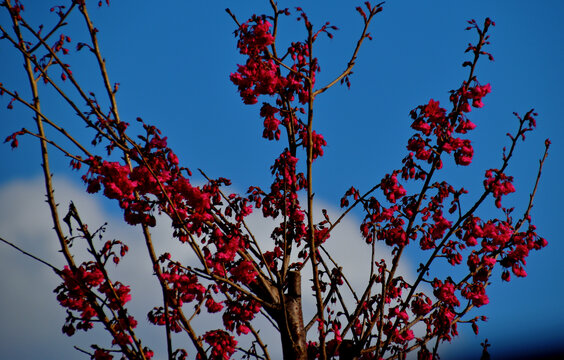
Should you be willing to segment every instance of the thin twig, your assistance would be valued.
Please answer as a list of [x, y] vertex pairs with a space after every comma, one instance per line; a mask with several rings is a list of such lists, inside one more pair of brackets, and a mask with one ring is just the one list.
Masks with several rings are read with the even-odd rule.
[[355, 62], [362, 44], [367, 36], [367, 31], [371, 21], [375, 15], [380, 11], [377, 10], [382, 8], [383, 2], [373, 7], [368, 18], [365, 22], [363, 30], [361, 35], [358, 41], [351, 57], [347, 65], [347, 68], [336, 78], [327, 85], [313, 92], [314, 97], [324, 92], [351, 73], [352, 70], [355, 64]]
[[31, 258], [51, 268], [57, 275], [61, 275], [61, 270], [60, 270], [53, 265], [46, 261], [22, 249], [13, 243], [1, 237], [0, 236], [0, 241], [1, 241], [14, 248], [18, 251]]

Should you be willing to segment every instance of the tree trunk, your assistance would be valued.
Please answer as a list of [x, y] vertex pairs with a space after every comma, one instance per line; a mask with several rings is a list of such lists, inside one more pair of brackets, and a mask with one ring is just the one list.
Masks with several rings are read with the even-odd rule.
[[301, 294], [301, 275], [299, 271], [289, 271], [287, 277], [288, 283], [287, 292], [284, 296], [284, 307], [273, 316], [277, 323], [280, 330], [283, 353], [283, 359], [288, 360], [308, 360], [306, 336], [303, 318]]

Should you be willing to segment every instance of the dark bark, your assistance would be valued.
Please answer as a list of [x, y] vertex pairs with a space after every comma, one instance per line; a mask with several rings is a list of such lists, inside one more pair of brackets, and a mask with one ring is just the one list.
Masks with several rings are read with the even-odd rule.
[[283, 360], [308, 360], [305, 326], [303, 319], [301, 293], [301, 274], [297, 271], [289, 271], [287, 277], [287, 289], [284, 295], [284, 304], [277, 309], [267, 310], [277, 323], [280, 330], [283, 354]]

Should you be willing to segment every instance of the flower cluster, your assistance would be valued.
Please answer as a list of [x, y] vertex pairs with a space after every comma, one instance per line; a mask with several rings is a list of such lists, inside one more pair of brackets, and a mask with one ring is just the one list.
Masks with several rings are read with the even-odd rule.
[[145, 141], [145, 145], [136, 147], [131, 150], [130, 157], [136, 164], [109, 162], [96, 157], [91, 157], [84, 162], [90, 167], [83, 179], [88, 186], [86, 191], [93, 193], [100, 191], [103, 185], [105, 196], [111, 199], [117, 199], [124, 212], [125, 219], [130, 225], [143, 224], [154, 227], [156, 222], [153, 212], [157, 210], [165, 212], [172, 218], [174, 226], [196, 232], [201, 232], [204, 224], [212, 219], [211, 208], [211, 199], [218, 196], [218, 191], [216, 186], [209, 185], [203, 188], [192, 186], [188, 178], [184, 176], [182, 170], [186, 170], [187, 174], [192, 175], [189, 171], [178, 167], [178, 158], [167, 145], [167, 139], [160, 136], [160, 131], [153, 126], [143, 124], [147, 133], [147, 137], [142, 137]]
[[384, 194], [389, 202], [394, 203], [402, 197], [406, 195], [406, 191], [399, 183], [397, 179], [397, 172], [393, 172], [391, 175], [387, 174], [381, 182], [380, 186]]
[[223, 322], [226, 329], [232, 332], [235, 330], [238, 335], [247, 334], [251, 331], [248, 325], [254, 318], [261, 308], [261, 305], [257, 302], [251, 299], [247, 299], [243, 296], [239, 296], [238, 298], [226, 302], [227, 308], [223, 315]]
[[507, 176], [502, 172], [496, 169], [490, 169], [485, 172], [486, 180], [484, 180], [484, 187], [489, 191], [491, 191], [495, 199], [495, 203], [496, 207], [500, 208], [502, 196], [515, 192], [515, 189], [512, 183], [514, 178], [511, 176]]
[[[95, 262], [88, 262], [73, 270], [66, 265], [60, 275], [64, 282], [53, 291], [57, 293], [57, 299], [61, 305], [69, 310], [66, 323], [63, 327], [63, 332], [69, 336], [73, 335], [77, 329], [87, 331], [93, 327], [93, 323], [105, 318], [102, 307], [94, 299], [99, 296], [105, 299], [105, 303], [110, 309], [118, 311], [119, 317], [110, 321], [114, 324], [112, 345], [126, 346], [132, 343], [132, 339], [128, 331], [137, 327], [137, 321], [124, 310], [124, 305], [131, 300], [130, 288], [119, 282], [110, 283], [105, 277], [103, 273]], [[74, 315], [72, 311], [80, 313], [79, 317]]]
[[[327, 145], [327, 143], [322, 135], [317, 133], [314, 129], [312, 132], [312, 159], [316, 159], [320, 156], [323, 156], [324, 152], [323, 147]], [[305, 130], [301, 132], [301, 137], [303, 146], [307, 148], [309, 147], [309, 142], [307, 132]]]
[[305, 213], [301, 208], [298, 199], [297, 192], [306, 187], [307, 183], [304, 174], [296, 172], [296, 166], [299, 160], [291, 154], [289, 150], [285, 150], [275, 162], [271, 168], [274, 175], [275, 179], [271, 186], [269, 194], [256, 187], [251, 187], [248, 192], [249, 194], [249, 200], [254, 202], [257, 208], [262, 208], [264, 217], [269, 217], [276, 218], [282, 213], [287, 217], [287, 221], [282, 222], [279, 226], [274, 229], [272, 234], [275, 239], [279, 239], [277, 245], [283, 244], [282, 238], [285, 236], [287, 240], [295, 242], [299, 244], [306, 236]]
[[[167, 319], [165, 309], [162, 307], [154, 307], [147, 315], [149, 322], [155, 325], [161, 326], [165, 326], [167, 323]], [[180, 317], [177, 309], [173, 308], [168, 310], [168, 321], [171, 331], [178, 333], [184, 330], [182, 328], [180, 325]]]
[[[62, 306], [75, 311], [80, 312], [80, 321], [77, 327], [78, 329], [86, 331], [93, 327], [92, 321], [98, 315], [89, 300], [92, 288], [99, 287], [105, 280], [101, 270], [93, 263], [89, 263], [79, 267], [74, 273], [67, 265], [63, 268], [61, 276], [65, 281], [54, 290], [57, 294], [57, 299]], [[63, 328], [63, 332], [70, 336], [74, 334], [75, 330], [74, 321], [68, 321]]]
[[[237, 341], [233, 337], [226, 332], [221, 330], [213, 330], [215, 331], [210, 331], [204, 334], [203, 338], [211, 347], [210, 359], [215, 360], [224, 360], [229, 359], [236, 349]], [[200, 359], [199, 354], [196, 359]]]
[[455, 291], [455, 285], [451, 281], [447, 281], [443, 283], [441, 280], [435, 279], [432, 284], [434, 290], [434, 295], [445, 304], [454, 307], [461, 305], [454, 293]]
[[[294, 146], [310, 147], [307, 127], [296, 115], [305, 111], [301, 106], [308, 103], [315, 80], [315, 75], [319, 70], [317, 59], [311, 56], [308, 42], [293, 42], [288, 48], [286, 54], [283, 58], [290, 57], [292, 64], [281, 66], [283, 60], [276, 58], [275, 39], [271, 31], [272, 25], [262, 16], [253, 16], [249, 21], [243, 24], [237, 29], [236, 34], [239, 38], [237, 46], [241, 54], [247, 57], [246, 63], [238, 66], [237, 72], [231, 74], [230, 79], [237, 86], [244, 103], [249, 104], [254, 104], [258, 102], [258, 97], [262, 95], [272, 96], [276, 95], [276, 106], [264, 102], [259, 113], [264, 119], [263, 137], [272, 140], [279, 140], [281, 136], [280, 124], [286, 128], [290, 143]], [[322, 135], [313, 131], [311, 135], [312, 158], [315, 159], [323, 155], [323, 148], [327, 144]], [[326, 23], [311, 38], [314, 43], [319, 33], [326, 33], [331, 36], [328, 30], [337, 28]], [[304, 12], [300, 8], [299, 13], [299, 19], [303, 19], [307, 27], [312, 27]], [[296, 108], [291, 105], [297, 97], [299, 104]], [[285, 10], [281, 14], [289, 15], [289, 11]]]
[[231, 81], [238, 86], [240, 94], [246, 104], [256, 104], [258, 95], [273, 95], [282, 85], [278, 76], [279, 69], [272, 59], [269, 60], [267, 47], [274, 43], [274, 38], [270, 32], [271, 24], [263, 18], [254, 16], [249, 22], [242, 24], [235, 34], [240, 36], [237, 46], [241, 54], [247, 55], [248, 59], [245, 65], [239, 65], [237, 73], [231, 74]]
[[432, 302], [430, 298], [429, 298], [424, 294], [420, 293], [419, 296], [415, 297], [411, 304], [411, 308], [414, 314], [418, 316], [423, 316], [429, 313], [432, 309]]
[[161, 274], [162, 279], [168, 284], [174, 299], [177, 305], [181, 306], [185, 303], [189, 303], [195, 300], [200, 301], [202, 300], [206, 292], [206, 288], [200, 284], [197, 276], [188, 272], [181, 268], [173, 262], [169, 262], [167, 268]]

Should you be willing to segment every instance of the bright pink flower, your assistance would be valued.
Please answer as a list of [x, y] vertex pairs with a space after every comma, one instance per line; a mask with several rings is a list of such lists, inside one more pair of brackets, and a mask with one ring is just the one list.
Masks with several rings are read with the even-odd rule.
[[439, 101], [435, 101], [431, 98], [429, 102], [424, 108], [424, 112], [426, 116], [432, 119], [440, 119], [444, 117], [447, 111], [439, 106]]
[[205, 305], [208, 310], [208, 312], [213, 313], [215, 313], [220, 311], [223, 309], [223, 305], [220, 301], [219, 303], [214, 301], [214, 300], [211, 296], [209, 297], [208, 297], [205, 303]]
[[239, 281], [245, 284], [249, 284], [255, 281], [256, 276], [258, 274], [253, 265], [250, 261], [241, 261], [238, 265], [230, 270], [231, 274]]
[[203, 338], [211, 347], [211, 351], [210, 358], [213, 360], [225, 360], [229, 359], [236, 349], [237, 341], [230, 335], [226, 332], [221, 330], [213, 330], [215, 331], [210, 331], [204, 334]]
[[513, 273], [518, 277], [526, 277], [527, 275], [526, 271], [519, 265], [515, 264], [512, 268]]
[[447, 304], [453, 306], [460, 306], [460, 302], [454, 293], [456, 289], [455, 290], [454, 284], [448, 281], [443, 284], [440, 280], [433, 281], [433, 286], [435, 289], [434, 293], [437, 298]]

